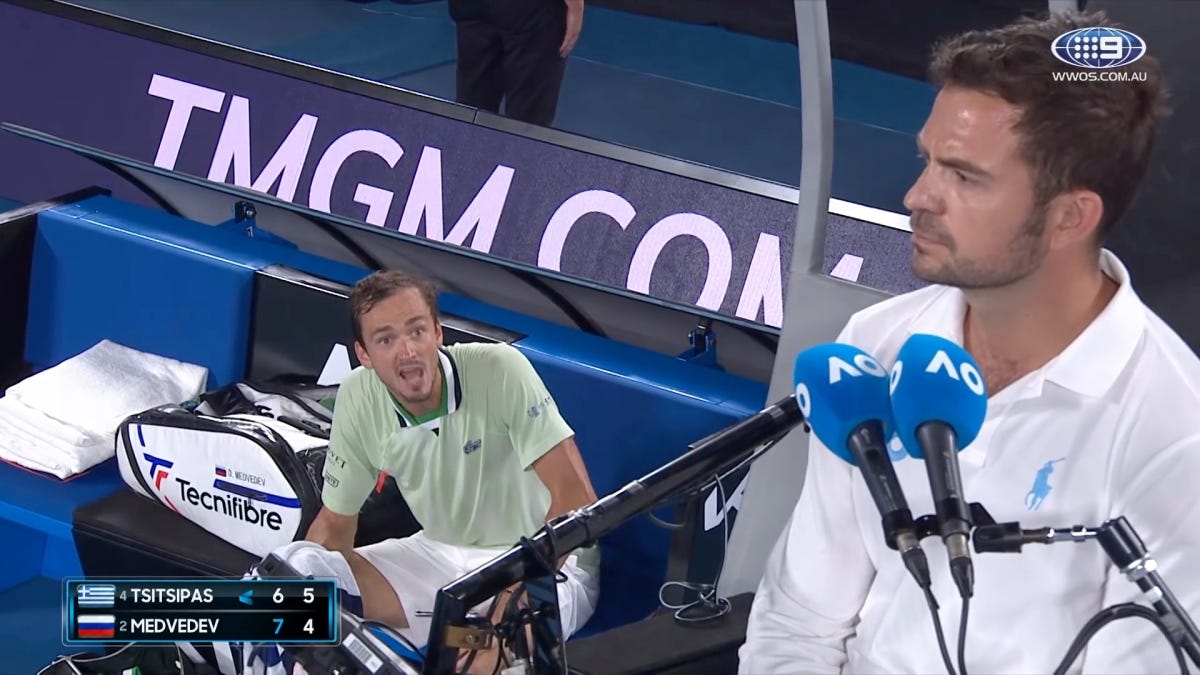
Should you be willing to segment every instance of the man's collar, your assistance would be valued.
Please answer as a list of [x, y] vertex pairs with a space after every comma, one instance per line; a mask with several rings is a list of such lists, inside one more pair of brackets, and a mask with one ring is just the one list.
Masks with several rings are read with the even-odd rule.
[[[1107, 392], [1131, 358], [1141, 339], [1146, 326], [1146, 317], [1144, 306], [1134, 290], [1127, 270], [1116, 255], [1106, 249], [1101, 249], [1100, 269], [1118, 284], [1118, 290], [1105, 308], [1070, 345], [1041, 369], [1043, 379], [1088, 396], [1098, 397]], [[967, 306], [964, 294], [958, 288], [947, 288], [945, 296], [928, 306], [911, 321], [910, 334], [931, 333], [963, 345], [963, 327]]]
[[1106, 307], [1069, 346], [1045, 367], [1045, 376], [1047, 380], [1088, 396], [1097, 397], [1106, 393], [1126, 366], [1141, 340], [1147, 324], [1144, 305], [1133, 289], [1128, 271], [1116, 256], [1108, 250], [1101, 250], [1101, 269], [1118, 285], [1118, 289]]
[[446, 398], [446, 415], [452, 414], [461, 406], [463, 395], [462, 387], [456, 361], [445, 347], [439, 347], [439, 358], [445, 378], [443, 385], [448, 386]]

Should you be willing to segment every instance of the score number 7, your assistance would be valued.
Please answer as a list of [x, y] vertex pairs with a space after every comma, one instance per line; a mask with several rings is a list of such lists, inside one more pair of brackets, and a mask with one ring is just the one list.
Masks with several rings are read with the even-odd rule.
[[[274, 635], [279, 635], [284, 623], [284, 618], [275, 618], [273, 620], [275, 624], [275, 628]], [[312, 634], [314, 630], [313, 618], [309, 618], [306, 623], [303, 630], [307, 633]]]

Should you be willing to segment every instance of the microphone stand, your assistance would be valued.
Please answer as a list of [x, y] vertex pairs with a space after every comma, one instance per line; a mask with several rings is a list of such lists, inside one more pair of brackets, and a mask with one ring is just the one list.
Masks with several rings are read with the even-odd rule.
[[[695, 488], [753, 456], [763, 446], [775, 442], [805, 421], [794, 394], [747, 418], [690, 445], [687, 452], [662, 467], [583, 508], [550, 521], [538, 533], [478, 569], [439, 590], [436, 600], [422, 673], [426, 675], [447, 675], [455, 672], [459, 649], [477, 649], [488, 644], [496, 631], [468, 623], [468, 611], [520, 581], [547, 577], [547, 566], [573, 550], [590, 544], [638, 515], [651, 510], [667, 498]], [[534, 639], [533, 670], [538, 673], [567, 674], [558, 641], [560, 633], [546, 623], [558, 617], [544, 605], [537, 611], [521, 613], [522, 621], [532, 622]], [[524, 626], [501, 626], [501, 633], [524, 638]]]
[[1097, 528], [1077, 525], [1067, 529], [1045, 528], [1024, 531], [1017, 522], [996, 523], [979, 504], [971, 504], [972, 510], [979, 525], [974, 532], [974, 544], [977, 552], [1020, 552], [1023, 545], [1035, 543], [1048, 544], [1066, 541], [1077, 542], [1097, 540], [1115, 566], [1129, 580], [1135, 583], [1163, 621], [1174, 644], [1183, 650], [1196, 665], [1200, 667], [1200, 631], [1157, 571], [1157, 564], [1132, 526], [1123, 516], [1108, 520]]

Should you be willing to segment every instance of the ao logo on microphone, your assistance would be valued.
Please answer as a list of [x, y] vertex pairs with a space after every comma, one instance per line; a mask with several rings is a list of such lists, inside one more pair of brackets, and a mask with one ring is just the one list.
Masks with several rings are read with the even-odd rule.
[[[934, 355], [925, 369], [925, 373], [936, 374], [943, 370], [950, 379], [964, 382], [969, 390], [978, 396], [983, 396], [985, 392], [985, 385], [982, 377], [974, 365], [969, 362], [963, 362], [956, 367], [946, 351], [938, 350]], [[894, 394], [901, 377], [904, 366], [902, 361], [897, 361], [894, 365], [891, 373], [890, 386], [890, 393]]]
[[[828, 360], [829, 384], [834, 385], [841, 381], [843, 376], [852, 377], [862, 377], [864, 374], [880, 378], [887, 377], [887, 371], [879, 363], [866, 353], [861, 353], [854, 356], [851, 363], [837, 356], [830, 356]], [[799, 408], [806, 418], [811, 417], [811, 396], [807, 384], [799, 381], [796, 386], [796, 397]]]

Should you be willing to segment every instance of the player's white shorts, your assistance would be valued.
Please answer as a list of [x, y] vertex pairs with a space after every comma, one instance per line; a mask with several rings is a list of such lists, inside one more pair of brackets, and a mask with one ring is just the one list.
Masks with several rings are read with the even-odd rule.
[[[437, 591], [508, 551], [455, 546], [433, 540], [419, 532], [409, 537], [388, 540], [355, 549], [359, 554], [380, 571], [397, 593], [409, 622], [409, 628], [399, 631], [422, 649], [427, 642]], [[556, 585], [564, 637], [574, 634], [594, 613], [599, 591], [599, 580], [578, 565], [573, 553], [560, 568], [567, 580]], [[474, 609], [485, 616], [491, 603], [490, 599]]]

